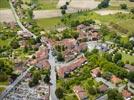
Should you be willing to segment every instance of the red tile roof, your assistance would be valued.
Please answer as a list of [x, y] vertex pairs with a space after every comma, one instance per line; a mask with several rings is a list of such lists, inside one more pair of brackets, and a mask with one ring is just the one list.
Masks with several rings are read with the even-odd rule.
[[83, 88], [79, 86], [74, 86], [73, 90], [78, 98], [80, 100], [88, 99], [87, 98], [87, 94]]
[[112, 83], [117, 84], [121, 82], [122, 80], [114, 75], [112, 75], [111, 80]]
[[50, 69], [50, 62], [49, 64], [48, 60], [42, 60], [38, 62], [37, 62], [36, 66], [42, 69], [45, 68], [46, 69]]
[[39, 51], [36, 52], [36, 59], [38, 60], [47, 59], [48, 57], [48, 52], [49, 52], [47, 48], [40, 48]]
[[79, 67], [84, 63], [85, 63], [87, 59], [86, 60], [85, 56], [81, 55], [83, 56], [81, 56], [77, 58], [73, 61], [71, 61], [73, 62], [66, 66], [60, 66], [62, 67], [58, 70], [58, 74], [61, 78], [62, 77], [66, 76], [64, 75], [67, 74], [74, 70], [78, 67]]
[[123, 90], [122, 92], [122, 96], [126, 98], [130, 98], [132, 94], [128, 91], [127, 90]]
[[99, 67], [96, 68], [91, 70], [91, 73], [92, 77], [96, 77], [101, 75], [101, 72]]
[[104, 84], [100, 86], [99, 89], [100, 92], [104, 92], [107, 91], [108, 87], [108, 86]]

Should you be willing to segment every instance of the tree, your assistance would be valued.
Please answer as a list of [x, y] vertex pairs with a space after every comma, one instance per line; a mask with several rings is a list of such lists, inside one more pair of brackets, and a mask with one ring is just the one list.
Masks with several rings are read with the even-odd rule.
[[90, 87], [88, 90], [91, 95], [96, 95], [97, 93], [97, 89], [94, 87]]
[[127, 4], [120, 4], [121, 9], [127, 9]]
[[112, 73], [106, 72], [104, 72], [102, 76], [107, 80], [109, 81], [111, 79]]
[[7, 74], [5, 72], [1, 72], [0, 75], [0, 82], [3, 82], [7, 80], [8, 78]]
[[130, 11], [133, 15], [134, 13], [134, 9], [133, 7]]
[[19, 46], [18, 40], [15, 38], [10, 42], [10, 46], [14, 49], [17, 49]]
[[60, 51], [57, 56], [57, 60], [60, 61], [64, 61], [64, 58], [62, 53]]
[[66, 5], [69, 5], [69, 2], [66, 2]]
[[134, 72], [129, 72], [128, 75], [128, 79], [132, 82], [134, 82]]
[[63, 92], [64, 92], [62, 88], [60, 87], [58, 88], [57, 88], [55, 92], [56, 95], [60, 100], [63, 96]]
[[62, 15], [66, 14], [66, 10], [62, 9], [61, 11]]
[[124, 61], [123, 63], [120, 59], [117, 63], [118, 66], [120, 67], [124, 67]]
[[32, 19], [33, 17], [33, 13], [32, 9], [29, 9], [28, 12], [29, 18]]
[[39, 71], [34, 71], [32, 74], [32, 81], [29, 82], [29, 86], [32, 87], [38, 84], [40, 79], [41, 79], [41, 75]]
[[116, 64], [120, 59], [121, 61], [122, 57], [121, 53], [116, 53], [114, 56], [113, 60]]
[[99, 9], [108, 7], [109, 5], [109, 1], [111, 0], [103, 0], [98, 6]]
[[119, 94], [118, 90], [114, 89], [112, 89], [107, 92], [108, 96], [108, 100], [124, 100], [124, 99], [120, 93]]
[[50, 80], [50, 78], [48, 74], [47, 74], [44, 79], [44, 82], [48, 84]]
[[108, 61], [112, 62], [112, 54], [106, 53], [105, 52], [104, 56]]

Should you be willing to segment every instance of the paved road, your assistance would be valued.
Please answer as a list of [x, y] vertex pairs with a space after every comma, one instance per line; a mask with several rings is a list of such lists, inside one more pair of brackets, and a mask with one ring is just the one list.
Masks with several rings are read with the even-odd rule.
[[12, 3], [11, 0], [9, 0], [9, 3], [12, 11], [15, 19], [16, 19], [16, 21], [22, 30], [28, 32], [30, 34], [32, 34], [30, 35], [34, 37], [32, 38], [36, 38], [36, 36], [23, 26], [15, 10], [15, 8], [14, 8]]
[[50, 73], [51, 71], [50, 78], [50, 84], [51, 82], [50, 89], [50, 95], [49, 99], [52, 100], [58, 100], [55, 94], [56, 86], [56, 70], [55, 72], [56, 66], [59, 66], [58, 62], [57, 64], [55, 58], [52, 54], [51, 46], [48, 42], [47, 44], [49, 51], [50, 49], [49, 54], [49, 59], [48, 60], [51, 66], [51, 68]]
[[30, 66], [25, 72], [21, 73], [21, 75], [10, 85], [2, 92], [0, 96], [0, 100], [2, 100], [14, 87], [23, 79], [33, 66]]

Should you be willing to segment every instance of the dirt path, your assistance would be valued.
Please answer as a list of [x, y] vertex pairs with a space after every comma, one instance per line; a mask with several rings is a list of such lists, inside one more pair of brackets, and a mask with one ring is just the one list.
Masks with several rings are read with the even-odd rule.
[[120, 10], [99, 10], [95, 11], [97, 14], [104, 15], [115, 14], [120, 12], [125, 13], [130, 13], [128, 11]]

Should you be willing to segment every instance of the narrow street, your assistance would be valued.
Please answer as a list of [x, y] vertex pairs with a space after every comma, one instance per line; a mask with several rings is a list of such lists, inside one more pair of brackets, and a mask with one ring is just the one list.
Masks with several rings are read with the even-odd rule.
[[49, 51], [49, 59], [48, 60], [51, 66], [50, 75], [50, 94], [49, 99], [52, 100], [58, 100], [55, 94], [56, 86], [56, 70], [55, 72], [56, 66], [59, 66], [58, 62], [57, 64], [55, 58], [52, 54], [51, 46], [48, 42], [47, 44]]
[[9, 2], [12, 12], [17, 23], [23, 31], [28, 32], [30, 34], [32, 34], [30, 35], [34, 37], [32, 38], [36, 38], [36, 36], [31, 32], [23, 26], [15, 10], [15, 8], [14, 8], [12, 3], [11, 0], [9, 0]]

